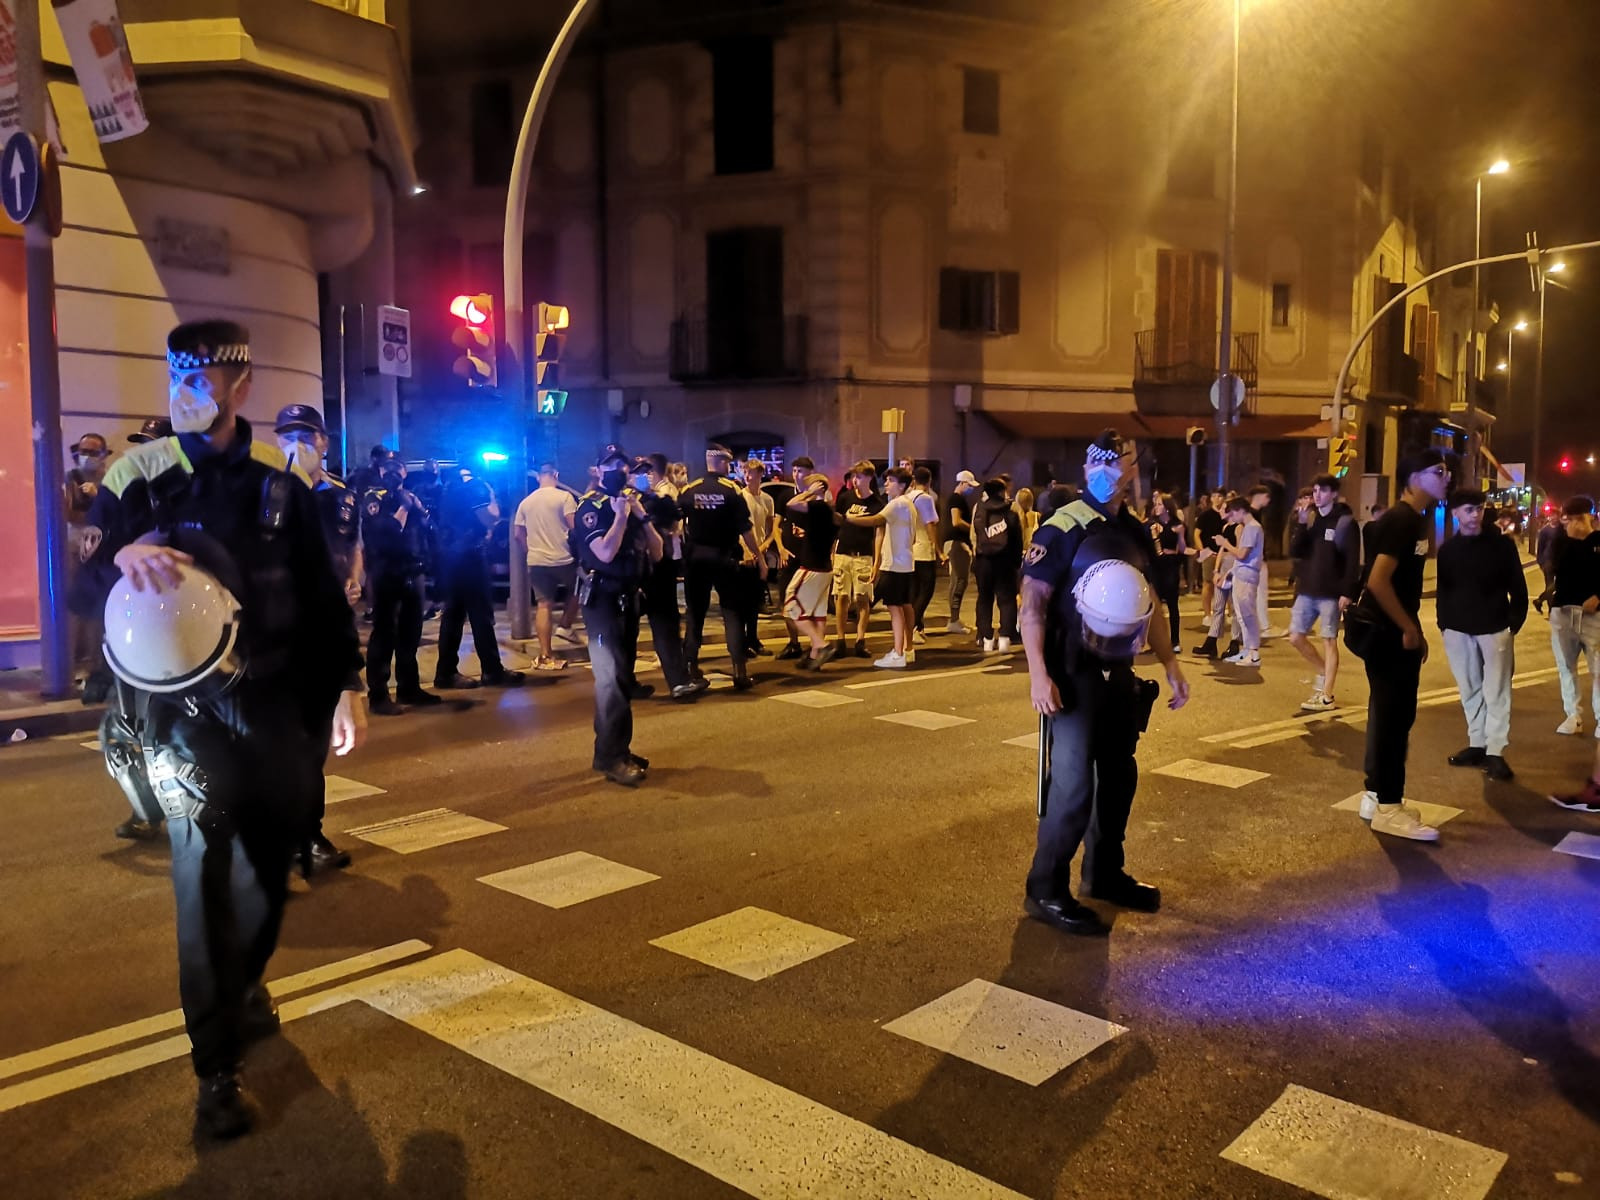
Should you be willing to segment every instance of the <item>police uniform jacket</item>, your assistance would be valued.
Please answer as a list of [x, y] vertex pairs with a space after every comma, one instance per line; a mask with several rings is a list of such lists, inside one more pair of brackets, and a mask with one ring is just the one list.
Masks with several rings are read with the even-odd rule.
[[1104, 662], [1082, 648], [1082, 627], [1072, 590], [1090, 565], [1106, 559], [1121, 559], [1141, 570], [1154, 591], [1152, 545], [1147, 527], [1124, 506], [1110, 514], [1082, 498], [1062, 508], [1040, 527], [1023, 559], [1023, 576], [1049, 585], [1053, 590], [1046, 622], [1046, 661], [1057, 686], [1066, 689], [1071, 673], [1129, 665], [1125, 662]]
[[313, 495], [336, 576], [342, 581], [349, 579], [356, 552], [360, 544], [361, 529], [356, 495], [343, 481], [331, 475], [327, 475], [314, 488]]
[[[631, 516], [627, 517], [628, 528], [611, 563], [602, 562], [594, 552], [595, 545], [605, 537], [618, 517], [612, 505], [612, 498], [601, 491], [584, 496], [574, 517], [574, 533], [581, 568], [593, 574], [596, 587], [612, 592], [624, 591], [639, 584], [643, 577], [648, 559], [648, 548], [643, 521]], [[622, 495], [637, 496], [638, 492], [628, 489]]]
[[750, 513], [739, 485], [726, 475], [709, 474], [692, 482], [680, 491], [678, 500], [685, 524], [684, 531], [687, 558], [691, 560], [739, 559], [742, 535], [753, 527]]
[[309, 480], [291, 466], [277, 447], [255, 441], [249, 424], [240, 417], [235, 441], [224, 451], [216, 451], [197, 433], [163, 437], [131, 448], [111, 466], [89, 515], [95, 545], [85, 547], [86, 559], [74, 598], [78, 611], [98, 611], [121, 574], [113, 560], [119, 550], [149, 533], [181, 538], [186, 530], [200, 531], [229, 551], [236, 572], [242, 615], [238, 644], [245, 658], [247, 679], [284, 681], [310, 690], [303, 699], [331, 707], [341, 690], [359, 690], [362, 654], [353, 614], [332, 564]]
[[361, 500], [361, 528], [369, 563], [369, 571], [373, 576], [410, 575], [424, 570], [423, 534], [427, 514], [418, 507], [413, 507], [402, 524], [398, 514], [408, 505], [405, 489], [380, 486], [368, 490]]

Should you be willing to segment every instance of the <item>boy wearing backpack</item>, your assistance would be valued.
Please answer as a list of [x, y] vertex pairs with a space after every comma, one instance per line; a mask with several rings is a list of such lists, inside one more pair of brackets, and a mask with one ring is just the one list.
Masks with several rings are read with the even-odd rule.
[[[1016, 631], [1019, 581], [1023, 552], [1021, 524], [1016, 512], [1006, 497], [1006, 486], [1004, 480], [994, 479], [986, 484], [972, 514], [974, 553], [973, 567], [977, 585], [977, 630], [984, 652], [1009, 652]], [[993, 611], [997, 602], [1000, 610], [1000, 634], [997, 642], [994, 636]]]

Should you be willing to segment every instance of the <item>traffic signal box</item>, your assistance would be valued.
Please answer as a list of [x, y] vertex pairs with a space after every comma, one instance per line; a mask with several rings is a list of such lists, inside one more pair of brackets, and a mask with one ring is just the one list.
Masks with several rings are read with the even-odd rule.
[[487, 294], [457, 296], [450, 304], [450, 314], [460, 322], [452, 334], [452, 344], [462, 352], [454, 361], [453, 372], [471, 387], [497, 387], [496, 340], [493, 297]]
[[1328, 473], [1341, 479], [1348, 475], [1357, 453], [1355, 438], [1346, 436], [1337, 436], [1329, 438], [1329, 464]]
[[556, 418], [563, 412], [569, 394], [560, 388], [559, 362], [570, 318], [568, 308], [541, 302], [537, 308], [534, 335], [535, 415], [542, 418]]

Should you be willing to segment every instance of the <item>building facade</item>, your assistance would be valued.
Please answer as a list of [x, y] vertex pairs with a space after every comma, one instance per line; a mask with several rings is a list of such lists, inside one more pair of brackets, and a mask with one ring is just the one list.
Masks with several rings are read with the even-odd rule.
[[[356, 440], [394, 436], [397, 422], [394, 391], [363, 380], [338, 412], [338, 360], [329, 361], [329, 313], [393, 301], [393, 212], [413, 191], [415, 139], [404, 6], [388, 0], [121, 0], [120, 11], [150, 128], [125, 141], [100, 144], [48, 2], [40, 4], [49, 90], [58, 125], [64, 230], [55, 245], [56, 299], [64, 445], [93, 430], [119, 451], [144, 418], [167, 411], [166, 333], [180, 321], [214, 316], [238, 320], [251, 330], [255, 378], [247, 416], [266, 429], [280, 406], [298, 401], [329, 407], [329, 418]], [[40, 597], [35, 563], [23, 262], [19, 229], [0, 230], [0, 316], [6, 349], [0, 451], [0, 550], [8, 564], [0, 594], [0, 651], [11, 664], [36, 658]]]
[[[528, 214], [525, 303], [565, 303], [573, 316], [562, 367], [571, 398], [561, 418], [537, 423], [531, 440], [573, 471], [607, 441], [696, 463], [708, 439], [777, 459], [805, 452], [831, 470], [886, 453], [885, 411], [902, 412], [898, 453], [934, 463], [947, 482], [962, 467], [1035, 485], [1074, 477], [1084, 441], [1111, 424], [1142, 445], [1146, 486], [1188, 490], [1191, 428], [1217, 439], [1209, 392], [1217, 367], [1228, 123], [1207, 64], [1223, 61], [1211, 32], [1145, 19], [1125, 30], [1129, 6], [1106, 5], [1093, 17], [997, 19], [982, 5], [917, 6], [858, 3], [672, 4], [617, 0], [567, 65], [539, 140]], [[1296, 486], [1327, 466], [1325, 407], [1351, 337], [1380, 304], [1458, 248], [1472, 183], [1433, 200], [1436, 174], [1395, 113], [1364, 114], [1337, 68], [1294, 80], [1270, 54], [1273, 30], [1246, 31], [1243, 60], [1274, 61], [1274, 74], [1243, 90], [1232, 358], [1248, 389], [1233, 437], [1233, 480]], [[537, 64], [492, 72], [470, 66], [419, 77], [427, 203], [408, 210], [401, 295], [438, 320], [404, 400], [406, 436], [447, 456], [519, 435], [513, 415], [449, 377], [447, 298], [458, 291], [499, 292], [505, 173]], [[1358, 358], [1351, 393], [1363, 491], [1382, 496], [1402, 441], [1460, 438], [1449, 413], [1462, 398], [1471, 297], [1437, 286], [1410, 296]], [[1210, 445], [1195, 456], [1202, 480], [1216, 474]]]

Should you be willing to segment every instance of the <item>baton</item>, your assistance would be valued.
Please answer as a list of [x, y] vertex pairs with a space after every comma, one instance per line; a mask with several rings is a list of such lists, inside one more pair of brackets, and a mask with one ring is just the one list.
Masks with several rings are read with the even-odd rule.
[[1050, 741], [1049, 718], [1045, 713], [1039, 713], [1038, 772], [1036, 802], [1036, 818], [1042, 821], [1045, 817], [1047, 809], [1047, 794], [1051, 764], [1050, 757]]

